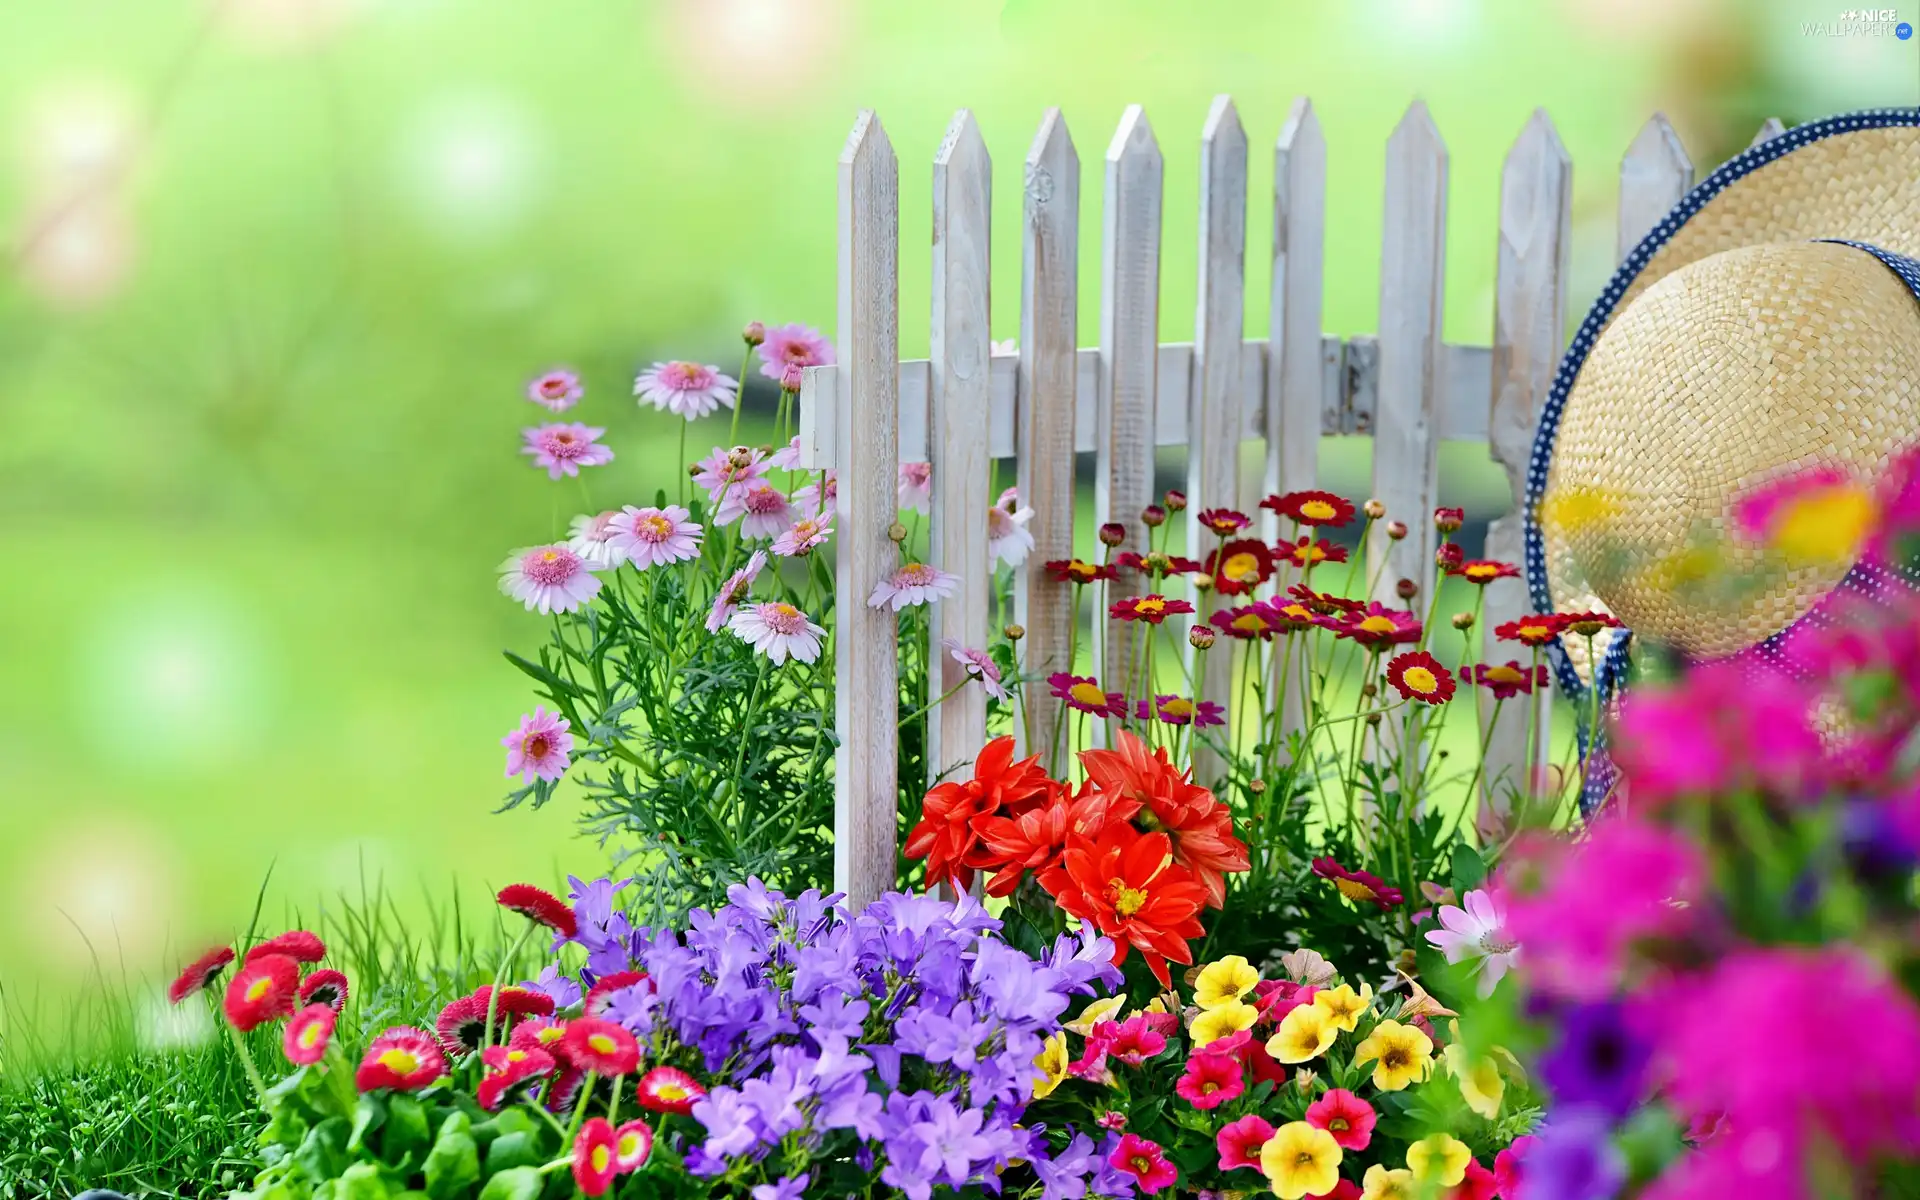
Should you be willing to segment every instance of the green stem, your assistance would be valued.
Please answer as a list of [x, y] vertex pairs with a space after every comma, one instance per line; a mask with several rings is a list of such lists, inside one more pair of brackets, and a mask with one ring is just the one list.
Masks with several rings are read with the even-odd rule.
[[741, 368], [736, 387], [730, 431], [728, 441], [728, 448], [738, 444], [738, 433], [741, 414], [744, 404], [744, 392], [755, 347], [748, 346], [744, 354]]
[[481, 1045], [482, 1051], [491, 1044], [491, 1036], [498, 1008], [499, 994], [511, 965], [537, 926], [529, 920], [497, 967], [489, 997], [488, 1006]]
[[222, 1020], [228, 1031], [246, 1075], [263, 1107], [265, 1103], [267, 1090], [243, 1037], [237, 1028], [229, 1022]]
[[973, 681], [971, 676], [963, 676], [960, 682], [929, 703], [901, 718], [897, 724], [897, 728], [903, 728], [911, 722], [925, 715], [945, 700], [953, 695]]

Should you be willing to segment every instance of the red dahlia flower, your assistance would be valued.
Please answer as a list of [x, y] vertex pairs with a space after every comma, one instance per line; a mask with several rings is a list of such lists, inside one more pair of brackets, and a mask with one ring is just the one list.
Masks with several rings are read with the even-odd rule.
[[504, 907], [553, 930], [562, 937], [570, 939], [577, 933], [577, 922], [571, 909], [551, 893], [531, 884], [517, 883], [502, 888], [497, 896], [497, 902]]
[[618, 1172], [613, 1128], [604, 1118], [595, 1117], [587, 1119], [578, 1132], [573, 1149], [571, 1167], [573, 1178], [580, 1191], [588, 1197], [600, 1197], [608, 1192]]
[[1329, 626], [1338, 636], [1348, 638], [1367, 649], [1380, 650], [1393, 645], [1419, 642], [1423, 624], [1409, 612], [1387, 608], [1376, 601], [1363, 608], [1345, 613], [1338, 622]]
[[486, 1070], [476, 1090], [476, 1098], [481, 1107], [489, 1111], [497, 1111], [510, 1089], [531, 1079], [548, 1075], [556, 1069], [555, 1058], [540, 1048], [501, 1046], [488, 1046], [482, 1053], [482, 1061]]
[[1450, 671], [1429, 653], [1418, 651], [1396, 656], [1389, 661], [1386, 676], [1387, 682], [1405, 699], [1436, 705], [1446, 702], [1455, 694], [1456, 686], [1454, 678]]
[[620, 1025], [598, 1018], [584, 1017], [568, 1023], [562, 1042], [568, 1062], [602, 1077], [618, 1077], [631, 1073], [638, 1067], [639, 1047], [633, 1035]]
[[1260, 507], [1278, 514], [1302, 525], [1344, 526], [1352, 520], [1355, 512], [1354, 506], [1342, 497], [1325, 491], [1309, 490], [1279, 495], [1269, 495], [1260, 502]]
[[1242, 1094], [1245, 1084], [1242, 1068], [1237, 1058], [1227, 1054], [1195, 1053], [1188, 1058], [1184, 1073], [1175, 1086], [1175, 1093], [1198, 1109], [1205, 1110], [1216, 1108]]
[[244, 964], [229, 983], [224, 1000], [224, 1011], [230, 1023], [240, 1032], [247, 1032], [271, 1020], [291, 1015], [299, 983], [299, 965], [292, 957], [279, 954], [269, 954]]
[[1275, 548], [1277, 557], [1302, 570], [1310, 569], [1322, 563], [1344, 563], [1348, 561], [1348, 550], [1344, 546], [1322, 539], [1314, 539], [1304, 534], [1293, 543], [1281, 542]]
[[349, 995], [348, 979], [341, 971], [324, 969], [308, 974], [302, 981], [298, 993], [301, 1004], [323, 1004], [331, 1008], [336, 1015], [342, 1011]]
[[1545, 666], [1525, 667], [1515, 660], [1509, 660], [1505, 665], [1482, 663], [1473, 666], [1472, 680], [1476, 685], [1488, 688], [1497, 699], [1507, 699], [1519, 693], [1531, 693], [1535, 687], [1544, 687], [1548, 681], [1548, 670]]
[[1312, 871], [1332, 882], [1341, 895], [1357, 903], [1365, 902], [1374, 904], [1383, 912], [1403, 903], [1404, 897], [1400, 890], [1388, 886], [1379, 877], [1365, 871], [1344, 868], [1329, 855], [1312, 859]]
[[909, 831], [904, 852], [908, 858], [926, 858], [926, 878], [929, 891], [940, 882], [952, 882], [957, 891], [966, 891], [983, 859], [977, 826], [984, 817], [1013, 816], [1048, 803], [1059, 785], [1048, 776], [1035, 755], [1016, 762], [1013, 758], [1014, 739], [1004, 735], [989, 742], [978, 754], [971, 780], [942, 782], [925, 795], [922, 819]]
[[1168, 836], [1174, 864], [1188, 869], [1203, 888], [1209, 903], [1218, 908], [1225, 899], [1225, 874], [1249, 869], [1248, 847], [1233, 834], [1231, 812], [1207, 789], [1192, 782], [1188, 774], [1172, 765], [1164, 749], [1149, 751], [1145, 743], [1128, 731], [1120, 730], [1113, 749], [1084, 751], [1080, 757], [1090, 786], [1108, 795], [1111, 817], [1120, 821], [1135, 818], [1150, 831], [1162, 831]]
[[1564, 627], [1564, 618], [1557, 614], [1540, 614], [1526, 616], [1495, 626], [1496, 637], [1534, 647], [1546, 646]]
[[1483, 586], [1499, 578], [1519, 577], [1519, 571], [1515, 565], [1493, 560], [1479, 559], [1466, 561], [1448, 569], [1447, 574], [1465, 579], [1469, 583]]
[[691, 1113], [693, 1105], [707, 1094], [706, 1089], [685, 1071], [669, 1066], [660, 1066], [649, 1070], [638, 1082], [636, 1090], [637, 1100], [641, 1107], [650, 1111], [685, 1115]]
[[1060, 785], [1044, 807], [1030, 808], [1014, 817], [994, 816], [982, 818], [976, 826], [981, 846], [977, 863], [981, 869], [995, 871], [984, 887], [989, 896], [1006, 896], [1016, 890], [1024, 872], [1032, 869], [1042, 887], [1051, 891], [1062, 883], [1057, 877], [1063, 870], [1063, 856], [1069, 839], [1096, 839], [1108, 820], [1109, 798], [1096, 790], [1084, 787], [1077, 797]]
[[639, 970], [623, 970], [610, 973], [597, 979], [584, 997], [582, 1008], [584, 1015], [598, 1017], [604, 1016], [606, 1007], [614, 994], [648, 979], [647, 972]]
[[183, 969], [169, 987], [168, 996], [170, 1003], [178, 1006], [187, 996], [206, 990], [235, 959], [235, 953], [231, 947], [219, 946], [207, 951]]
[[1135, 597], [1126, 597], [1113, 603], [1108, 607], [1111, 618], [1128, 621], [1143, 621], [1157, 626], [1169, 615], [1193, 613], [1195, 609], [1185, 600], [1170, 599], [1158, 593]]
[[630, 1120], [616, 1129], [614, 1143], [616, 1167], [621, 1174], [631, 1173], [644, 1165], [650, 1156], [654, 1138], [653, 1129], [643, 1120]]
[[447, 1073], [447, 1064], [438, 1046], [426, 1031], [412, 1027], [392, 1027], [373, 1038], [355, 1075], [355, 1086], [362, 1092], [384, 1089], [403, 1091], [418, 1091]]
[[258, 944], [247, 951], [244, 961], [249, 963], [260, 957], [272, 954], [284, 955], [300, 963], [316, 963], [326, 956], [324, 943], [315, 934], [302, 930], [293, 930]]
[[289, 1021], [283, 1033], [283, 1051], [288, 1061], [297, 1066], [311, 1065], [320, 1061], [326, 1053], [336, 1022], [336, 1013], [328, 1005], [321, 1003], [305, 1006]]
[[1065, 855], [1066, 886], [1055, 898], [1064, 912], [1094, 925], [1115, 943], [1115, 963], [1122, 963], [1130, 949], [1138, 949], [1162, 987], [1170, 986], [1168, 960], [1185, 965], [1193, 962], [1188, 940], [1204, 935], [1198, 916], [1209, 892], [1186, 868], [1173, 861], [1171, 840], [1166, 833], [1142, 834], [1125, 823], [1110, 824], [1095, 843], [1070, 846]]

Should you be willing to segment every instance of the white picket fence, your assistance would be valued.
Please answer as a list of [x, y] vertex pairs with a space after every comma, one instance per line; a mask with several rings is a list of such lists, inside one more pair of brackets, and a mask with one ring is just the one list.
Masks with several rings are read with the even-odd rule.
[[[837, 366], [809, 368], [799, 400], [802, 463], [838, 471], [836, 887], [860, 905], [892, 885], [896, 858], [897, 748], [895, 615], [864, 605], [876, 582], [895, 567], [896, 464], [932, 463], [932, 562], [962, 577], [960, 594], [935, 606], [935, 635], [978, 647], [989, 643], [988, 460], [1013, 457], [1036, 545], [1015, 582], [1024, 664], [1041, 675], [1067, 667], [1069, 587], [1048, 581], [1041, 564], [1073, 554], [1074, 451], [1096, 453], [1096, 521], [1123, 520], [1141, 551], [1139, 513], [1152, 500], [1155, 447], [1188, 446], [1189, 522], [1205, 507], [1246, 505], [1238, 464], [1243, 441], [1264, 447], [1263, 493], [1312, 488], [1321, 435], [1372, 435], [1374, 494], [1413, 531], [1403, 542], [1371, 541], [1383, 588], [1430, 572], [1440, 440], [1480, 442], [1506, 471], [1518, 509], [1537, 415], [1566, 339], [1572, 165], [1546, 112], [1537, 109], [1509, 151], [1502, 172], [1493, 346], [1442, 342], [1448, 152], [1423, 103], [1412, 105], [1387, 141], [1378, 335], [1343, 338], [1322, 332], [1326, 146], [1310, 101], [1296, 100], [1274, 146], [1270, 324], [1264, 338], [1243, 331], [1249, 143], [1231, 99], [1215, 99], [1200, 140], [1198, 300], [1193, 343], [1159, 342], [1163, 155], [1142, 109], [1128, 107], [1104, 155], [1099, 346], [1080, 349], [1077, 322], [1081, 163], [1059, 110], [1047, 111], [1025, 159], [1018, 353], [989, 351], [991, 159], [970, 111], [957, 113], [933, 159], [931, 359], [898, 360], [898, 161], [876, 114], [862, 112], [839, 159]], [[1665, 116], [1653, 116], [1621, 161], [1617, 256], [1628, 251], [1693, 184], [1695, 169]], [[965, 687], [930, 717], [929, 761], [937, 770], [967, 763], [985, 740], [984, 696]], [[1522, 779], [1525, 710], [1509, 704], [1494, 737], [1488, 778]], [[1131, 629], [1096, 619], [1093, 659], [1103, 680], [1122, 678]], [[1526, 611], [1524, 584], [1506, 579], [1488, 587], [1483, 627], [1490, 656], [1493, 626]], [[1518, 511], [1491, 523], [1485, 555], [1517, 564], [1522, 558]], [[1050, 743], [1054, 705], [1030, 703], [1036, 745]], [[960, 666], [942, 654], [934, 695], [960, 683]], [[1207, 673], [1208, 698], [1229, 704], [1226, 670]], [[1209, 545], [1190, 523], [1189, 546]], [[1755, 142], [1781, 131], [1770, 119]]]

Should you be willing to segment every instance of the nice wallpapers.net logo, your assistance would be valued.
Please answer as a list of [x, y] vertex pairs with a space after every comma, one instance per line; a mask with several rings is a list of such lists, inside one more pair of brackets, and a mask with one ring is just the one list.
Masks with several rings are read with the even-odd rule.
[[1849, 9], [1839, 14], [1835, 19], [1802, 21], [1801, 28], [1802, 36], [1819, 37], [1866, 37], [1891, 38], [1904, 41], [1912, 39], [1914, 30], [1910, 21], [1903, 19], [1895, 8]]

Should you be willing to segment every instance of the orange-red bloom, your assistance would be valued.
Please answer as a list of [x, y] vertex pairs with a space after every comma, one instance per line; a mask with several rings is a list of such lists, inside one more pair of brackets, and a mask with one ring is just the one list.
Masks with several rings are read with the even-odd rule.
[[994, 816], [1015, 816], [1048, 803], [1059, 786], [1039, 765], [1038, 755], [1014, 762], [1012, 737], [1002, 736], [991, 741], [977, 756], [971, 780], [943, 782], [929, 791], [924, 799], [922, 817], [909, 832], [905, 847], [907, 858], [925, 858], [927, 888], [949, 881], [959, 890], [966, 890], [983, 858], [977, 829], [982, 819]]
[[1169, 836], [1169, 851], [1175, 863], [1190, 870], [1213, 906], [1222, 906], [1225, 896], [1225, 874], [1249, 869], [1248, 847], [1233, 834], [1231, 812], [1206, 788], [1193, 783], [1187, 773], [1173, 766], [1164, 749], [1149, 751], [1145, 743], [1128, 731], [1120, 730], [1114, 749], [1085, 751], [1080, 755], [1090, 786], [1108, 796], [1109, 817], [1116, 820], [1136, 819], [1148, 831], [1163, 831]]
[[1065, 853], [1065, 885], [1055, 897], [1063, 911], [1094, 926], [1115, 942], [1115, 963], [1124, 962], [1129, 950], [1138, 950], [1162, 986], [1171, 986], [1167, 961], [1189, 964], [1193, 961], [1188, 941], [1205, 933], [1198, 916], [1207, 898], [1206, 888], [1172, 858], [1171, 841], [1165, 832], [1142, 833], [1123, 822], [1112, 822], [1095, 842], [1074, 844]]
[[991, 896], [1008, 896], [1018, 887], [1024, 871], [1033, 870], [1041, 886], [1052, 892], [1062, 885], [1063, 856], [1070, 840], [1095, 841], [1109, 820], [1111, 803], [1107, 794], [1085, 786], [1076, 797], [1063, 786], [1055, 788], [1048, 803], [1011, 816], [984, 817], [976, 828], [983, 848], [973, 861], [982, 870], [994, 870], [984, 889]]

